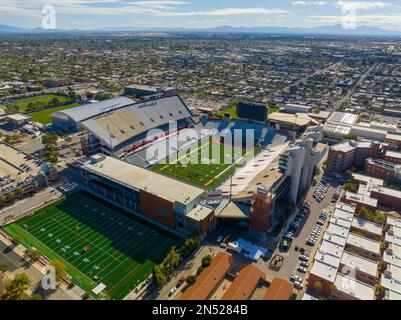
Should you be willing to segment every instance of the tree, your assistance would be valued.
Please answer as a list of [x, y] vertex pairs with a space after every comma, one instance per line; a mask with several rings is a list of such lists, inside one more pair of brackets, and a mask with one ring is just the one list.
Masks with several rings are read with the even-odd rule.
[[42, 296], [38, 293], [36, 293], [32, 296], [31, 300], [36, 300], [37, 301], [42, 300]]
[[199, 247], [200, 243], [200, 242], [199, 238], [195, 237], [191, 237], [187, 239], [186, 239], [180, 249], [180, 254], [184, 257], [186, 257], [190, 255], [193, 251]]
[[158, 265], [153, 268], [153, 280], [160, 286], [162, 286], [166, 284], [167, 280], [165, 274], [164, 276], [163, 267], [162, 265]]
[[51, 264], [55, 269], [56, 277], [56, 281], [59, 282], [61, 281], [66, 274], [65, 268], [65, 264], [62, 260], [56, 259], [52, 261]]
[[323, 284], [319, 281], [315, 281], [313, 285], [313, 287], [318, 293], [322, 291], [323, 289]]
[[20, 200], [25, 192], [23, 188], [18, 188], [15, 192], [16, 195]]
[[330, 286], [330, 299], [332, 299], [333, 295], [337, 292], [337, 288], [336, 285], [334, 285], [334, 284]]
[[5, 299], [10, 300], [28, 300], [29, 296], [26, 291], [28, 290], [30, 285], [31, 281], [25, 273], [21, 273], [21, 274], [16, 275], [14, 279], [6, 281], [4, 288], [5, 288]]
[[180, 255], [176, 252], [175, 247], [172, 247], [163, 262], [164, 270], [164, 275], [168, 277], [176, 268], [179, 264], [181, 259]]
[[41, 255], [39, 251], [35, 249], [31, 248], [27, 249], [25, 253], [26, 257], [32, 260], [33, 262], [39, 260], [39, 259]]
[[205, 268], [209, 266], [211, 264], [213, 257], [209, 254], [202, 258], [201, 262], [203, 267]]
[[197, 280], [197, 276], [195, 275], [191, 275], [187, 277], [186, 282], [189, 286], [193, 285], [196, 281]]
[[21, 243], [21, 239], [17, 236], [11, 239], [13, 240], [11, 240], [12, 244], [16, 247], [17, 246]]
[[4, 263], [0, 263], [0, 275], [4, 275], [3, 274], [8, 271], [8, 268], [6, 264]]

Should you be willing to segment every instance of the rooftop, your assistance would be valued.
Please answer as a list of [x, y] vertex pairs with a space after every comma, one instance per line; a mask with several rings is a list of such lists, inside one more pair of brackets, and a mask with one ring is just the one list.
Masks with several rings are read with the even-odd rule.
[[334, 112], [333, 113], [330, 117], [327, 122], [330, 123], [339, 124], [352, 125], [356, 123], [358, 119], [358, 115], [354, 114], [354, 113]]
[[371, 143], [369, 142], [359, 142], [351, 140], [347, 140], [345, 141], [344, 141], [331, 147], [332, 150], [347, 153], [345, 152], [349, 152], [357, 148], [371, 148]]
[[352, 222], [352, 227], [362, 230], [366, 232], [380, 236], [382, 235], [382, 225], [369, 221], [359, 218], [357, 218], [355, 217]]
[[183, 294], [180, 299], [183, 300], [206, 300], [212, 293], [228, 271], [233, 263], [233, 258], [230, 254], [223, 252], [218, 252], [214, 257], [209, 267], [203, 270], [203, 271], [198, 277], [195, 283], [186, 290]]
[[13, 180], [17, 183], [24, 180], [30, 176], [37, 175], [41, 170], [40, 160], [36, 160], [24, 153], [10, 146], [0, 142], [0, 178], [7, 176]]
[[342, 257], [341, 260], [341, 264], [349, 268], [352, 268], [374, 277], [378, 276], [377, 275], [377, 264], [374, 262], [359, 256], [346, 252], [344, 252]]
[[105, 155], [104, 159], [94, 163], [88, 162], [84, 164], [85, 168], [91, 171], [133, 188], [151, 193], [169, 201], [186, 204], [203, 195], [204, 190], [162, 175], [136, 166], [120, 160]]
[[336, 278], [335, 285], [338, 290], [356, 298], [360, 300], [375, 300], [375, 296], [374, 294], [375, 288], [362, 282], [346, 276], [339, 273]]
[[362, 204], [372, 207], [376, 208], [378, 203], [378, 200], [370, 197], [370, 196], [362, 194], [350, 192], [351, 191], [347, 191], [345, 195], [345, 197], [347, 200], [356, 202]]
[[[310, 273], [315, 275], [321, 278], [331, 282], [333, 283], [335, 280], [337, 274], [338, 266], [334, 267], [328, 264], [324, 263], [319, 260], [315, 260], [311, 269]], [[339, 258], [338, 261], [340, 260]]]
[[203, 220], [210, 215], [213, 211], [213, 209], [202, 205], [197, 205], [196, 207], [187, 214], [187, 218], [189, 218], [196, 221], [201, 221]]
[[277, 121], [286, 123], [290, 124], [294, 124], [300, 126], [306, 126], [311, 123], [315, 123], [315, 121], [311, 118], [305, 114], [301, 113], [293, 114], [284, 113], [280, 112], [275, 112], [269, 115], [269, 120]]
[[241, 270], [227, 290], [223, 296], [221, 300], [249, 300], [258, 284], [261, 279], [265, 279], [266, 275], [260, 269], [253, 265], [248, 265], [241, 269]]
[[267, 291], [264, 297], [264, 300], [289, 300], [293, 291], [293, 285], [289, 282], [283, 279], [278, 278], [274, 278]]
[[347, 239], [347, 244], [351, 245], [355, 247], [360, 248], [365, 250], [376, 254], [380, 254], [380, 242], [376, 241], [351, 233], [350, 233]]
[[124, 97], [118, 97], [103, 101], [84, 105], [69, 109], [67, 109], [53, 113], [54, 116], [68, 117], [76, 122], [80, 122], [87, 119], [94, 117], [104, 112], [120, 108], [134, 103], [134, 101], [128, 98]]
[[362, 181], [366, 183], [366, 184], [375, 185], [382, 185], [384, 184], [384, 180], [376, 178], [361, 174], [357, 173], [353, 173], [352, 178], [358, 181]]

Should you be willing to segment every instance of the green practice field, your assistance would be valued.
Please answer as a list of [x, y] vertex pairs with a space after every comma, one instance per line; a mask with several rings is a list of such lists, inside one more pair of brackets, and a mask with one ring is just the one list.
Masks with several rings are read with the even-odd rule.
[[216, 188], [222, 183], [240, 166], [244, 164], [255, 154], [255, 155], [261, 151], [260, 147], [249, 150], [233, 147], [231, 151], [226, 149], [226, 145], [221, 144], [213, 138], [209, 138], [201, 141], [185, 150], [179, 151], [178, 156], [170, 157], [165, 164], [158, 164], [151, 169], [165, 175], [173, 177], [183, 181], [188, 182], [208, 190]]
[[40, 102], [44, 105], [47, 106], [50, 101], [52, 101], [53, 98], [57, 98], [60, 104], [63, 103], [67, 102], [68, 100], [66, 97], [60, 96], [53, 94], [46, 94], [42, 95], [25, 98], [19, 99], [9, 104], [18, 106], [20, 111], [25, 111], [30, 103]]
[[[141, 282], [145, 280], [152, 272], [153, 266], [162, 262], [171, 247], [179, 245], [179, 241], [169, 236], [121, 214], [117, 211], [79, 192], [38, 211], [34, 214], [9, 225], [3, 229], [12, 235], [20, 237], [22, 243], [29, 247], [34, 247], [51, 260], [57, 258], [65, 261], [67, 272], [72, 278], [73, 282], [93, 296], [98, 297], [91, 291], [98, 285], [103, 283], [106, 287], [101, 295], [111, 299], [122, 299]], [[89, 250], [83, 250], [87, 246]]]
[[51, 108], [43, 110], [37, 112], [33, 112], [28, 114], [32, 119], [34, 121], [44, 124], [49, 124], [52, 122], [51, 118], [51, 114], [55, 112], [72, 108], [79, 106], [79, 104], [77, 103], [71, 103], [73, 104], [69, 104], [62, 106], [54, 108]]

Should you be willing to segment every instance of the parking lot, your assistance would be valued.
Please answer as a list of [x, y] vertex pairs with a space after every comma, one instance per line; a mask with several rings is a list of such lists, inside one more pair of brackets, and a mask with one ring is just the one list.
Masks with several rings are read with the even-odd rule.
[[[329, 178], [330, 182], [326, 180], [327, 184], [327, 188], [322, 188], [323, 184], [319, 183], [311, 187], [306, 197], [305, 202], [297, 211], [288, 225], [286, 232], [284, 233], [284, 237], [290, 236], [291, 240], [290, 248], [286, 251], [276, 250], [273, 256], [278, 254], [284, 257], [283, 264], [279, 271], [269, 268], [267, 274], [269, 278], [279, 277], [294, 282], [294, 286], [298, 287], [300, 293], [304, 291], [307, 277], [312, 264], [316, 249], [320, 241], [334, 207], [333, 196], [336, 192], [337, 188], [337, 182]], [[325, 197], [315, 197], [316, 191]], [[324, 210], [326, 213], [321, 214]], [[312, 240], [307, 243], [308, 240]]]

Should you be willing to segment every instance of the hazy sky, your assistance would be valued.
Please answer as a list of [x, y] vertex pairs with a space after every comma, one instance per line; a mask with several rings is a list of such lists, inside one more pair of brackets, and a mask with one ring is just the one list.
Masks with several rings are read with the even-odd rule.
[[310, 1], [270, 0], [164, 0], [157, 1], [149, 0], [0, 0], [0, 24], [24, 27], [41, 27], [42, 16], [41, 12], [43, 7], [47, 5], [53, 5], [56, 11], [56, 28], [71, 29], [89, 29], [105, 27], [138, 27], [142, 28], [161, 27], [178, 27], [199, 28], [225, 25], [236, 26], [263, 26], [312, 27], [331, 24], [340, 24], [344, 21], [344, 17], [354, 15], [349, 11], [354, 9], [356, 25], [365, 25], [401, 31], [401, 0], [383, 1], [342, 1], [332, 0]]

